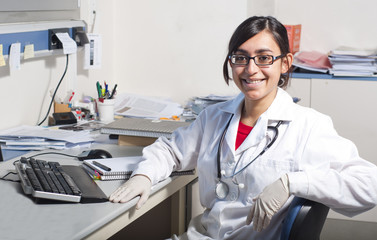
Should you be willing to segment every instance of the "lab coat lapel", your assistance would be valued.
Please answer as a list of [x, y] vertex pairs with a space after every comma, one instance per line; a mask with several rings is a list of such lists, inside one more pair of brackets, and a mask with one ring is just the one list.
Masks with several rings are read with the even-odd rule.
[[[228, 155], [229, 151], [231, 152], [233, 157], [235, 154], [235, 144], [238, 127], [238, 125], [240, 118], [240, 114], [242, 107], [242, 105], [244, 100], [244, 96], [241, 92], [236, 98], [231, 101], [230, 101], [225, 105], [221, 106], [220, 110], [226, 112], [233, 114], [228, 116], [232, 118], [225, 136], [224, 141], [222, 148], [223, 148], [222, 154], [227, 155]], [[225, 122], [224, 125], [226, 124]]]
[[237, 150], [235, 154], [239, 154], [246, 150], [256, 146], [265, 138], [266, 134], [268, 119], [264, 117], [261, 116], [258, 120], [255, 126], [247, 137]]
[[[292, 121], [292, 108], [290, 108], [291, 104], [294, 104], [291, 96], [282, 89], [278, 88], [277, 95], [273, 102], [266, 112], [261, 115], [257, 122], [255, 126], [247, 137], [237, 150], [235, 153], [240, 154], [245, 151], [260, 144], [262, 140], [268, 136], [267, 142], [273, 138], [273, 132], [267, 131], [268, 126], [276, 124], [276, 122], [280, 120], [287, 121]], [[239, 122], [240, 117], [238, 117]]]

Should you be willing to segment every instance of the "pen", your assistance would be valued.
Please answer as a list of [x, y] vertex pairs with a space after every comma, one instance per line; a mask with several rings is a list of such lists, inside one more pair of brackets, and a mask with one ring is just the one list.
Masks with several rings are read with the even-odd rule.
[[117, 85], [116, 83], [109, 98], [112, 99], [116, 92]]
[[73, 97], [75, 93], [76, 92], [72, 92], [72, 94], [70, 98], [69, 99], [69, 103], [71, 103]]
[[100, 177], [99, 173], [95, 170], [91, 168], [84, 165], [83, 164], [83, 168], [87, 171], [88, 175], [94, 179], [95, 180], [99, 180], [100, 178]]
[[106, 171], [111, 171], [111, 168], [108, 167], [96, 161], [91, 162], [96, 166]]

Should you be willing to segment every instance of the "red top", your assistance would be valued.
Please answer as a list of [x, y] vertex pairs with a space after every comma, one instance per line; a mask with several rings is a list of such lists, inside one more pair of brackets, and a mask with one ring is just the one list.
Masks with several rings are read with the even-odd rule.
[[253, 128], [253, 127], [243, 124], [240, 120], [239, 125], [236, 140], [235, 149], [237, 150], [238, 148], [246, 138]]

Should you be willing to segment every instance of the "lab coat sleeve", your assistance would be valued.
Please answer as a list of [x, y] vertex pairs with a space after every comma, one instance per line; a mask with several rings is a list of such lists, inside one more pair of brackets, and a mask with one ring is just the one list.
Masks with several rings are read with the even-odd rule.
[[196, 120], [187, 127], [180, 128], [173, 132], [171, 140], [164, 137], [158, 138], [155, 143], [143, 149], [143, 157], [145, 160], [141, 162], [133, 173], [133, 175], [138, 174], [142, 174], [149, 177], [153, 185], [169, 177], [172, 171], [190, 170], [195, 168], [203, 131], [202, 130], [202, 125], [201, 118], [198, 117]]
[[352, 142], [339, 136], [336, 132], [329, 117], [320, 117], [309, 130], [303, 150], [301, 159], [298, 162], [299, 172], [288, 173], [291, 193], [297, 196], [302, 197], [323, 203], [333, 209], [333, 210], [350, 217], [373, 208], [377, 203], [377, 167], [373, 164], [360, 158], [356, 147]]

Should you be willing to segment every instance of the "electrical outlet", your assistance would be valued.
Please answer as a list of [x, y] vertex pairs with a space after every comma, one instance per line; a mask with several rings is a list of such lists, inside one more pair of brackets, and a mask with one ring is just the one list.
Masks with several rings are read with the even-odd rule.
[[49, 50], [58, 49], [63, 49], [63, 45], [62, 44], [56, 35], [56, 33], [65, 33], [65, 32], [69, 34], [69, 29], [67, 28], [61, 28], [57, 29], [49, 29]]
[[76, 42], [77, 46], [83, 46], [88, 43], [89, 43], [84, 27], [73, 27], [72, 30], [72, 37], [75, 42]]

